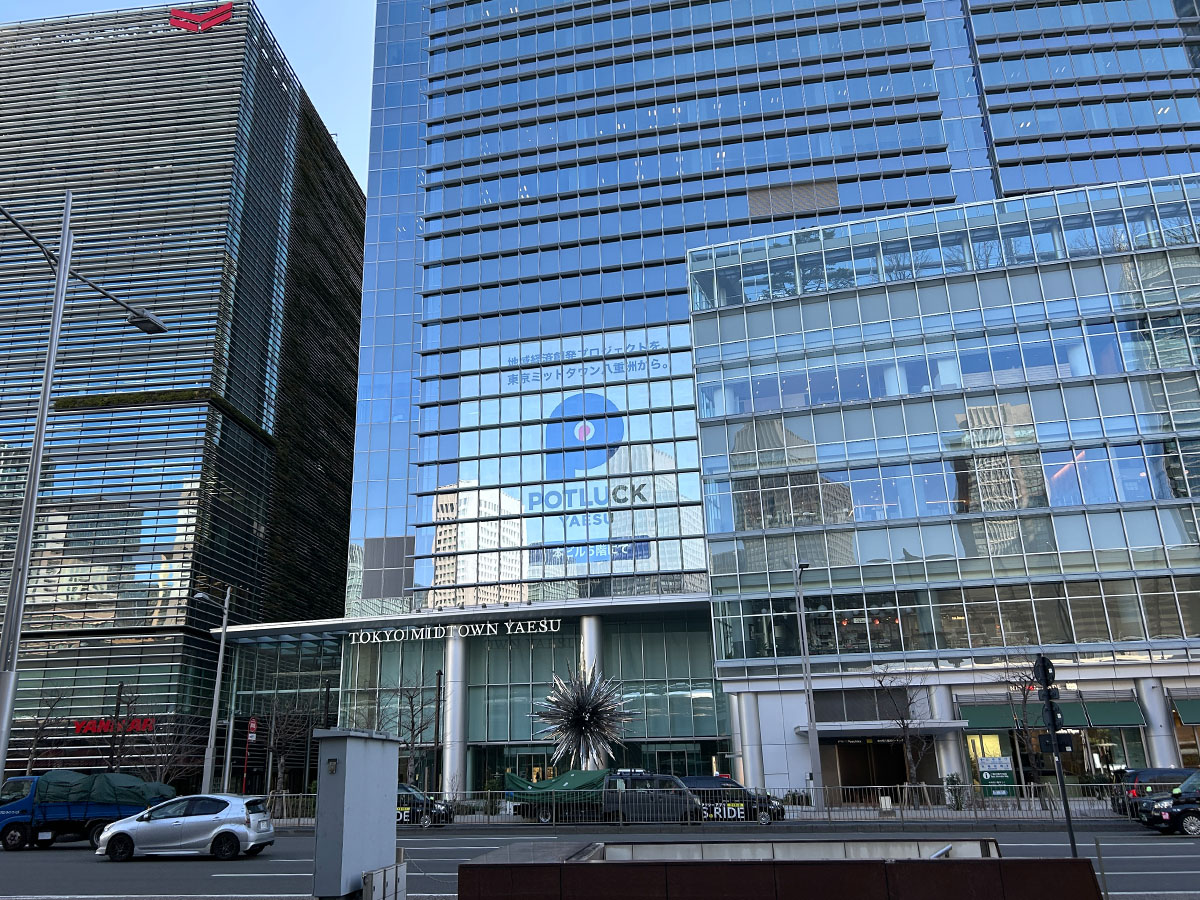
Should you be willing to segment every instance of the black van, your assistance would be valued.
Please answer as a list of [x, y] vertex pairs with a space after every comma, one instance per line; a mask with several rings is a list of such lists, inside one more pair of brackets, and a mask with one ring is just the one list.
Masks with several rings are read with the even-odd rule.
[[681, 780], [700, 800], [704, 813], [704, 821], [745, 822], [757, 822], [761, 825], [767, 825], [785, 818], [785, 808], [779, 800], [767, 794], [753, 792], [726, 775], [710, 776], [685, 776]]

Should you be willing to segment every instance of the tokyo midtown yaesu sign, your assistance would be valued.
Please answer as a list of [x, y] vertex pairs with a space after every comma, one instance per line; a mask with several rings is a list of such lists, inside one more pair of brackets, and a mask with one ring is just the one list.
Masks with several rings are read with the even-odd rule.
[[405, 626], [399, 628], [363, 630], [349, 633], [350, 644], [385, 643], [418, 640], [432, 640], [441, 639], [449, 635], [462, 637], [489, 636], [532, 635], [558, 633], [561, 629], [562, 619], [543, 619], [533, 620], [511, 620], [507, 621], [441, 625]]

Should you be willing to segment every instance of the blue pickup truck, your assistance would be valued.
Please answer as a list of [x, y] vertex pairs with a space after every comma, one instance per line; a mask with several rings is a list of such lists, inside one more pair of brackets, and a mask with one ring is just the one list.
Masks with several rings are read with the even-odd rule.
[[104, 825], [138, 813], [175, 795], [175, 791], [168, 786], [121, 773], [86, 774], [68, 770], [54, 770], [43, 775], [8, 778], [0, 787], [0, 846], [7, 851], [21, 850], [28, 846], [45, 848], [60, 838], [87, 838], [95, 847]]

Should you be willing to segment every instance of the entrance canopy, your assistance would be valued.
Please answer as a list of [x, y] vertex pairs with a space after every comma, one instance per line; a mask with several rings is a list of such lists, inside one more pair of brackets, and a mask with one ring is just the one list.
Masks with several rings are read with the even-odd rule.
[[[901, 725], [894, 721], [864, 721], [817, 722], [818, 736], [831, 738], [846, 737], [900, 737], [903, 733]], [[965, 720], [931, 720], [914, 720], [911, 724], [911, 731], [923, 734], [942, 734], [958, 732], [964, 730], [968, 724]], [[801, 724], [794, 727], [795, 733], [802, 737], [807, 737], [807, 724]]]

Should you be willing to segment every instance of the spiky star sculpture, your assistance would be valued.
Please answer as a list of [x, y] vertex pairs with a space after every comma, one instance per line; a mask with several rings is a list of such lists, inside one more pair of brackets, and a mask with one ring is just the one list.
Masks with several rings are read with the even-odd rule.
[[566, 680], [554, 673], [553, 686], [545, 700], [539, 702], [535, 715], [546, 727], [540, 731], [538, 737], [549, 737], [555, 742], [554, 764], [567, 755], [574, 767], [585, 766], [590, 763], [601, 764], [612, 758], [614, 746], [623, 746], [622, 733], [624, 724], [633, 718], [626, 712], [619, 684], [612, 679], [603, 679], [596, 666], [587, 671], [569, 672]]

